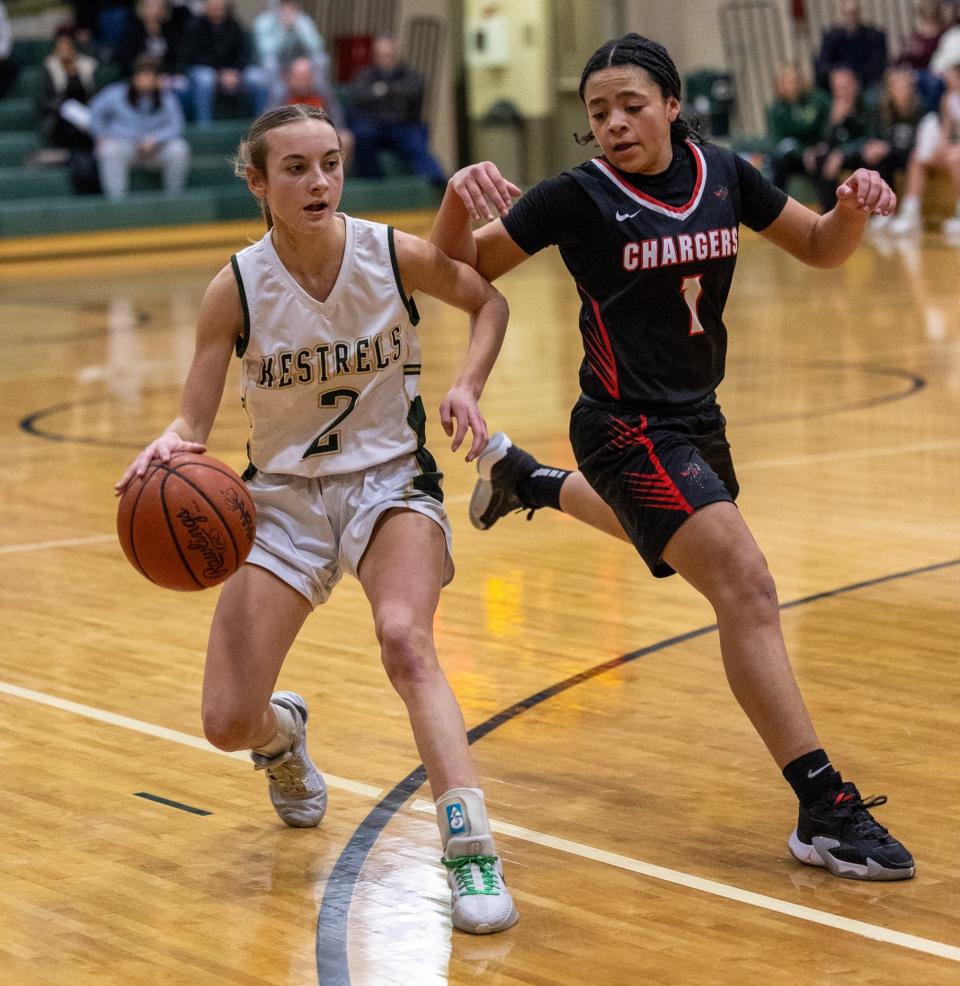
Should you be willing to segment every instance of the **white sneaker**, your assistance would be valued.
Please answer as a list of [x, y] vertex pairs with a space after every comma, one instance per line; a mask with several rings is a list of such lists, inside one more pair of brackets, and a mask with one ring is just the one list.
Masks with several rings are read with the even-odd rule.
[[504, 882], [502, 864], [496, 853], [487, 818], [482, 791], [471, 788], [454, 788], [442, 795], [436, 802], [437, 815], [444, 847], [443, 864], [446, 868], [452, 901], [452, 922], [459, 930], [473, 934], [490, 934], [510, 928], [519, 918], [511, 895]]
[[321, 822], [327, 808], [327, 789], [323, 779], [306, 752], [305, 727], [308, 716], [306, 701], [299, 695], [286, 690], [272, 694], [271, 702], [290, 711], [295, 719], [295, 734], [293, 748], [273, 758], [251, 752], [251, 758], [257, 770], [265, 770], [268, 778], [270, 799], [277, 814], [290, 827], [315, 827]]
[[450, 857], [451, 851], [456, 852], [449, 844], [442, 861], [447, 870], [447, 881], [451, 892], [453, 925], [461, 931], [478, 935], [500, 932], [514, 925], [519, 917], [511, 895], [504, 882], [502, 862], [495, 853], [492, 837], [471, 838], [472, 843], [485, 842], [485, 852]]
[[921, 219], [919, 215], [908, 213], [900, 213], [894, 216], [887, 229], [890, 234], [896, 236], [907, 236], [919, 234], [922, 230]]

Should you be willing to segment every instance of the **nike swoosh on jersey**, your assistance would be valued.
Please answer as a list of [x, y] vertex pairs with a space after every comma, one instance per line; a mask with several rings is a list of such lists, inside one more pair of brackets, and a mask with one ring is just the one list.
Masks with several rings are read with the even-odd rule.
[[616, 212], [616, 219], [619, 223], [627, 219], [632, 218], [639, 214], [643, 210], [638, 210], [633, 213], [623, 213], [619, 211]]

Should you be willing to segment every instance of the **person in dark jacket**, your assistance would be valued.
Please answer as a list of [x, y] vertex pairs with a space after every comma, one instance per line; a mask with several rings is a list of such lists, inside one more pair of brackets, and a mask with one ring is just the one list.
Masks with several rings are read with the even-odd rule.
[[269, 99], [269, 90], [265, 70], [251, 62], [249, 35], [234, 15], [228, 0], [206, 0], [202, 15], [195, 19], [189, 32], [185, 55], [189, 75], [194, 117], [198, 123], [205, 124], [213, 120], [215, 98], [218, 91], [228, 94], [245, 94], [250, 101], [252, 114], [256, 117], [266, 109]]
[[41, 138], [45, 146], [62, 150], [69, 161], [71, 183], [75, 194], [95, 194], [101, 191], [85, 107], [96, 92], [95, 73], [99, 63], [92, 57], [78, 52], [74, 29], [64, 25], [56, 31], [54, 38], [54, 52], [44, 59], [40, 89], [35, 100]]
[[870, 90], [881, 82], [887, 63], [887, 40], [885, 32], [874, 26], [863, 22], [860, 0], [838, 0], [838, 23], [824, 33], [821, 48], [816, 60], [816, 86], [828, 90], [831, 70], [838, 67], [849, 67], [856, 76], [863, 91]]
[[140, 0], [137, 6], [136, 14], [129, 22], [122, 41], [115, 56], [115, 61], [125, 79], [131, 76], [135, 60], [143, 55], [149, 55], [159, 62], [162, 87], [172, 90], [182, 101], [188, 85], [184, 61], [185, 35], [188, 15], [186, 8], [178, 7], [175, 15], [167, 0]]
[[373, 63], [359, 71], [351, 84], [351, 101], [353, 108], [351, 126], [356, 140], [354, 170], [357, 177], [383, 177], [376, 152], [383, 147], [398, 154], [415, 174], [424, 175], [436, 184], [445, 186], [446, 181], [443, 170], [428, 149], [428, 132], [421, 119], [424, 87], [422, 77], [399, 60], [397, 42], [388, 36], [375, 39], [373, 50]]
[[823, 135], [819, 143], [804, 152], [804, 166], [817, 186], [822, 213], [829, 212], [836, 204], [836, 193], [841, 171], [858, 160], [870, 133], [870, 118], [862, 97], [857, 75], [850, 68], [838, 67], [830, 72], [831, 104]]
[[905, 169], [916, 140], [919, 123], [926, 114], [926, 109], [917, 87], [916, 74], [909, 65], [899, 65], [888, 68], [884, 83], [884, 91], [874, 114], [870, 136], [860, 152], [860, 160], [863, 166], [874, 169], [892, 186], [898, 173]]

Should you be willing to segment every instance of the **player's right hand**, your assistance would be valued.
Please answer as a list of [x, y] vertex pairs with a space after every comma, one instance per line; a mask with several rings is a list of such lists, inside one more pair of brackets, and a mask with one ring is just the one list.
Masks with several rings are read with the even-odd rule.
[[165, 463], [169, 462], [172, 455], [181, 452], [203, 453], [207, 450], [205, 445], [201, 443], [185, 441], [180, 435], [173, 431], [166, 431], [159, 437], [149, 444], [133, 461], [120, 479], [115, 485], [115, 496], [121, 496], [134, 478], [142, 477], [151, 462], [155, 460]]
[[522, 192], [519, 187], [505, 178], [493, 162], [487, 161], [470, 165], [456, 172], [448, 181], [448, 187], [458, 195], [473, 220], [478, 222], [482, 217], [492, 221], [498, 215], [505, 216], [511, 207], [512, 199], [520, 196]]

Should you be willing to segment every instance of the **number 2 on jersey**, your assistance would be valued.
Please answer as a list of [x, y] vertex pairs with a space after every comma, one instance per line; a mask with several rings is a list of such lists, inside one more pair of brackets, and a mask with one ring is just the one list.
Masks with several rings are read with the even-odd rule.
[[705, 330], [700, 320], [698, 310], [699, 301], [702, 296], [702, 286], [701, 281], [703, 273], [682, 277], [680, 290], [690, 311], [689, 335], [703, 334]]
[[343, 400], [347, 403], [326, 427], [318, 433], [301, 457], [301, 461], [312, 456], [339, 452], [341, 448], [340, 441], [340, 433], [334, 430], [353, 410], [359, 397], [359, 392], [351, 389], [344, 388], [327, 391], [320, 395], [318, 405], [322, 408], [341, 408]]

